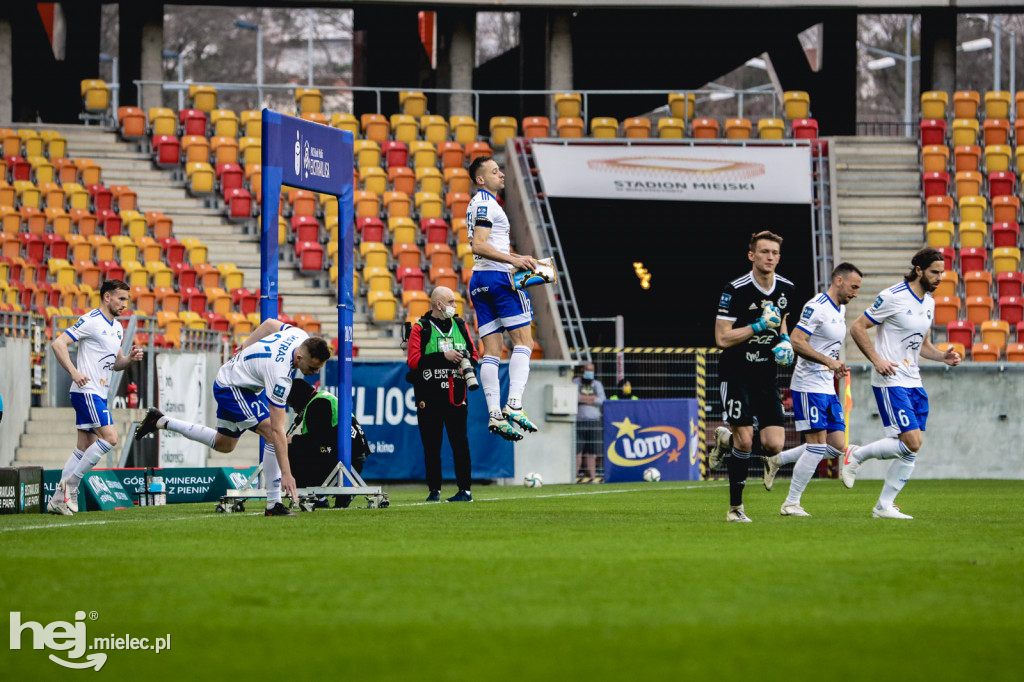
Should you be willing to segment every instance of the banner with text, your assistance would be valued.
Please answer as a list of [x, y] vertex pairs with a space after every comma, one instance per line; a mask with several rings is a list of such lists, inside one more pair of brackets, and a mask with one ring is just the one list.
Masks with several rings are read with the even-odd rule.
[[[211, 388], [206, 385], [206, 356], [202, 354], [176, 354], [162, 353], [157, 356], [158, 398], [161, 411], [168, 417], [201, 424], [205, 423], [205, 411], [207, 395]], [[161, 467], [201, 467], [205, 465], [208, 448], [203, 444], [192, 441], [174, 432], [162, 429], [158, 431], [159, 443], [159, 461]]]
[[694, 399], [664, 399], [657, 400], [605, 401], [603, 411], [605, 466], [605, 481], [610, 483], [642, 481], [645, 468], [654, 467], [660, 472], [662, 480], [700, 480], [698, 426], [698, 402]]
[[[419, 434], [413, 386], [405, 380], [409, 367], [403, 362], [353, 362], [353, 413], [363, 428], [371, 451], [361, 475], [366, 479], [425, 479], [423, 447]], [[483, 390], [469, 392], [468, 432], [473, 478], [504, 478], [514, 476], [513, 445], [489, 432], [487, 428], [488, 417]], [[450, 446], [445, 435], [442, 447], [442, 474], [445, 479], [454, 479], [454, 469]], [[333, 386], [337, 360], [328, 361], [326, 385]], [[507, 387], [507, 363], [499, 367], [499, 378]]]
[[557, 197], [680, 201], [809, 204], [812, 199], [811, 149], [807, 146], [764, 146], [640, 144], [636, 145], [549, 144], [535, 141], [532, 148], [547, 195]]

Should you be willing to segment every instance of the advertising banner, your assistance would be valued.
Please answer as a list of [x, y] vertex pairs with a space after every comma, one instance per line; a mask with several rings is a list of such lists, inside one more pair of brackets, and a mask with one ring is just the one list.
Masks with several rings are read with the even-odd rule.
[[811, 149], [807, 146], [772, 146], [639, 144], [635, 145], [553, 144], [534, 141], [533, 151], [547, 195], [555, 197], [679, 201], [809, 204], [812, 200]]
[[[207, 395], [212, 389], [206, 385], [206, 356], [202, 354], [172, 354], [165, 353], [157, 355], [158, 399], [160, 408], [166, 416], [192, 423], [204, 423]], [[159, 461], [161, 467], [201, 467], [205, 464], [208, 448], [203, 444], [192, 441], [175, 432], [163, 429], [158, 431], [159, 445]]]
[[698, 402], [694, 399], [606, 401], [603, 408], [604, 449], [605, 455], [605, 482], [642, 481], [645, 468], [654, 467], [661, 473], [661, 480], [700, 480], [698, 426]]
[[[409, 370], [403, 362], [360, 362], [353, 365], [353, 413], [363, 428], [371, 450], [362, 473], [363, 478], [370, 480], [425, 479], [424, 455], [417, 424], [416, 404], [413, 387], [405, 378]], [[513, 445], [489, 432], [487, 428], [488, 417], [483, 390], [468, 392], [468, 435], [474, 478], [504, 478], [514, 476]], [[442, 476], [447, 479], [455, 478], [450, 446], [445, 438], [442, 447]], [[337, 371], [337, 361], [333, 359], [327, 365], [327, 386], [334, 386], [333, 373]], [[507, 387], [507, 363], [499, 367], [499, 378]]]
[[[251, 467], [229, 468], [218, 467], [154, 469], [154, 475], [163, 477], [165, 485], [168, 504], [219, 501], [228, 489], [240, 489], [255, 469], [255, 465]], [[88, 504], [79, 506], [82, 511], [103, 510], [133, 506], [138, 499], [136, 493], [143, 491], [146, 469], [138, 468], [96, 470], [87, 474], [80, 489], [80, 501], [82, 493], [88, 489]], [[59, 469], [44, 471], [44, 500], [48, 500], [56, 488], [61, 474]], [[112, 507], [108, 500], [103, 500], [103, 488], [116, 501]], [[89, 484], [90, 478], [97, 476], [103, 483]]]

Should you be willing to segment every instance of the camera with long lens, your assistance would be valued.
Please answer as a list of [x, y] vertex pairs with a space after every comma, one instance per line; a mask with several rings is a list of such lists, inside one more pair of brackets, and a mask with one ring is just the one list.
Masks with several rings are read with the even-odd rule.
[[467, 353], [463, 350], [462, 354], [462, 358], [459, 365], [459, 372], [462, 378], [466, 383], [468, 390], [477, 390], [479, 387], [479, 383]]

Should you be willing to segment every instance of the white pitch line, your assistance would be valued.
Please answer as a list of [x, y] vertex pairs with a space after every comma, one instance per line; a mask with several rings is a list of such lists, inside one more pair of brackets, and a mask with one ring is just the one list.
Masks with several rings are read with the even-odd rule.
[[[520, 495], [489, 498], [475, 498], [476, 502], [493, 502], [509, 500], [540, 499], [592, 495], [616, 494], [636, 492], [666, 492], [723, 487], [728, 484], [693, 485], [681, 487], [648, 487], [625, 489], [611, 489], [547, 494], [543, 495]], [[144, 517], [126, 518], [115, 518], [94, 521], [66, 522], [6, 528], [0, 528], [0, 533], [23, 531], [68, 528], [97, 525], [106, 525], [116, 523], [151, 522], [174, 522], [221, 517], [226, 514], [214, 514], [161, 518], [148, 518]], [[395, 507], [433, 506], [439, 503], [418, 502], [420, 503], [402, 503], [389, 505]], [[259, 515], [260, 511], [243, 514], [247, 516]], [[354, 510], [363, 509], [355, 506]]]

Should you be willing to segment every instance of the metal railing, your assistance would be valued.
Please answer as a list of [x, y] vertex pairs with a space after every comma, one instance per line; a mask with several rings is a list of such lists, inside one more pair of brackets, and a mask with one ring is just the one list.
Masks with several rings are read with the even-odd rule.
[[[667, 104], [668, 94], [694, 95], [696, 103], [725, 101], [724, 96], [732, 97], [736, 102], [736, 117], [742, 117], [746, 100], [750, 98], [770, 98], [772, 117], [777, 117], [781, 94], [777, 92], [767, 84], [744, 89], [735, 89], [722, 87], [692, 90], [678, 89], [640, 90], [537, 90], [491, 90], [440, 88], [314, 85], [237, 83], [206, 81], [186, 81], [140, 80], [132, 81], [137, 87], [148, 86], [160, 86], [163, 91], [177, 92], [186, 91], [193, 85], [211, 86], [219, 91], [230, 92], [257, 92], [262, 91], [294, 93], [297, 89], [314, 87], [324, 93], [374, 93], [377, 113], [382, 111], [382, 97], [383, 93], [420, 92], [425, 94], [454, 95], [470, 95], [473, 101], [472, 112], [473, 118], [479, 121], [481, 99], [489, 97], [526, 96], [552, 96], [568, 92], [581, 95], [581, 118], [585, 121], [589, 120], [590, 98], [610, 96], [664, 96]], [[648, 115], [638, 112], [638, 116]], [[355, 113], [350, 111], [337, 113]]]
[[916, 137], [918, 124], [915, 122], [893, 121], [858, 121], [856, 124], [857, 135], [862, 136], [905, 137], [911, 138]]

